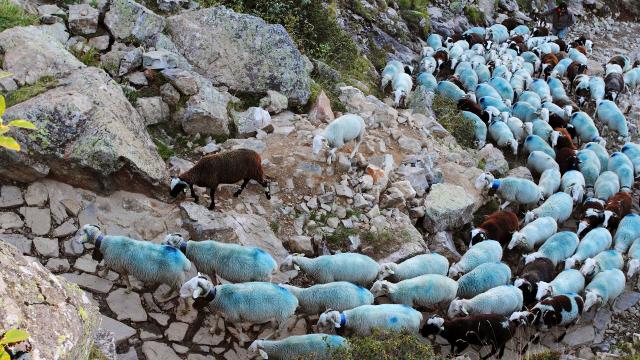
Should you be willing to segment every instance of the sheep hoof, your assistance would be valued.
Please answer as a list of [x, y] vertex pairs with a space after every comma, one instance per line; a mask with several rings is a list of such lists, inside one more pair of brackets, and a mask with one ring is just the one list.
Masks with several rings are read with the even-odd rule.
[[267, 200], [271, 200], [271, 195], [270, 194], [266, 194], [266, 196]]

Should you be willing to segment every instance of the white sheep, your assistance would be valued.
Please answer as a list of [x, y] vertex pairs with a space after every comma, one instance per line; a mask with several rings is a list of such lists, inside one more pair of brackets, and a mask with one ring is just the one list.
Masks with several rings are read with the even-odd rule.
[[305, 334], [307, 335], [291, 336], [281, 340], [271, 341], [273, 340], [255, 340], [248, 349], [249, 352], [255, 353], [259, 353], [263, 359], [288, 359], [292, 360], [308, 358], [318, 360], [326, 360], [331, 359], [336, 350], [349, 347], [348, 341], [344, 338], [338, 335], [318, 334]]
[[385, 91], [386, 87], [390, 84], [395, 76], [399, 73], [404, 72], [404, 68], [403, 64], [395, 60], [391, 60], [393, 61], [389, 61], [383, 70], [381, 78], [381, 87], [382, 91]]
[[503, 285], [491, 289], [470, 299], [454, 299], [449, 306], [448, 313], [449, 319], [459, 315], [486, 314], [504, 315], [508, 316], [517, 311], [521, 310], [523, 305], [523, 298], [522, 291], [518, 288], [512, 285]]
[[548, 296], [553, 296], [561, 294], [574, 293], [580, 293], [585, 285], [585, 279], [583, 275], [580, 271], [573, 269], [566, 269], [558, 274], [552, 281], [548, 283], [543, 281], [538, 281], [538, 288], [535, 299], [540, 300]]
[[300, 269], [312, 279], [315, 283], [328, 283], [338, 281], [346, 281], [360, 285], [367, 286], [375, 280], [378, 274], [380, 267], [376, 261], [365, 255], [354, 253], [341, 253], [333, 255], [325, 255], [310, 259], [303, 256], [295, 255], [289, 255], [283, 262], [280, 267], [281, 271], [296, 269]]
[[588, 258], [593, 257], [602, 252], [610, 248], [612, 243], [612, 236], [608, 229], [600, 227], [590, 231], [579, 243], [576, 253], [565, 261], [565, 269], [573, 268], [577, 262], [581, 262]]
[[356, 141], [355, 146], [349, 157], [353, 159], [364, 137], [366, 129], [366, 125], [362, 117], [352, 114], [348, 114], [340, 117], [331, 122], [322, 132], [314, 137], [312, 149], [313, 154], [317, 155], [323, 147], [328, 146], [330, 150], [327, 162], [329, 166], [336, 157], [336, 151], [340, 148], [347, 142], [354, 140]]
[[562, 191], [571, 195], [575, 204], [581, 204], [586, 191], [585, 184], [585, 180], [583, 175], [580, 171], [574, 170], [569, 170], [562, 175], [561, 182], [561, 189]]
[[428, 308], [442, 304], [447, 304], [456, 297], [458, 289], [458, 283], [452, 279], [442, 275], [432, 274], [428, 274], [405, 280], [399, 282], [394, 284], [385, 280], [379, 280], [374, 283], [370, 291], [377, 297], [386, 295], [390, 299], [392, 303], [401, 304], [413, 307], [424, 307]]
[[627, 270], [628, 268], [627, 277], [632, 278], [640, 269], [640, 238], [637, 238], [632, 244], [629, 250], [628, 255], [629, 260]]
[[449, 270], [449, 276], [454, 277], [460, 274], [466, 273], [474, 269], [478, 266], [484, 263], [492, 263], [501, 261], [503, 253], [500, 243], [494, 240], [487, 240], [478, 243], [471, 247], [462, 257], [459, 262], [453, 264]]
[[552, 169], [557, 169], [559, 172], [559, 166], [553, 157], [542, 151], [532, 151], [529, 155], [527, 161], [527, 168], [535, 173], [542, 174], [545, 170]]
[[527, 250], [532, 251], [536, 245], [545, 241], [557, 232], [557, 223], [555, 219], [551, 217], [541, 217], [529, 223], [519, 231], [514, 232], [512, 239], [508, 246], [510, 250], [515, 248], [521, 246]]
[[588, 311], [593, 305], [602, 306], [608, 303], [613, 304], [614, 300], [625, 290], [626, 280], [624, 273], [618, 269], [612, 269], [603, 271], [597, 274], [585, 289], [585, 297], [584, 310]]
[[428, 254], [421, 254], [408, 259], [399, 264], [393, 263], [384, 263], [380, 265], [380, 269], [377, 280], [383, 280], [389, 277], [395, 281], [400, 281], [428, 274], [435, 274], [446, 275], [449, 268], [449, 262], [447, 258], [437, 253], [432, 253]]
[[374, 329], [378, 329], [397, 332], [406, 331], [413, 333], [418, 333], [422, 319], [423, 318], [421, 313], [405, 305], [395, 304], [385, 304], [381, 305], [365, 305], [349, 310], [342, 312], [331, 310], [327, 311], [321, 315], [318, 321], [317, 326], [319, 330], [325, 331], [331, 328], [344, 328], [355, 335], [362, 336], [366, 336], [370, 335]]
[[607, 201], [611, 197], [620, 191], [620, 181], [618, 176], [615, 172], [611, 171], [603, 171], [598, 177], [595, 183], [594, 187], [595, 197], [604, 201]]
[[585, 259], [584, 264], [580, 270], [582, 274], [586, 277], [592, 277], [596, 274], [602, 271], [612, 269], [622, 269], [624, 264], [624, 260], [622, 254], [615, 250], [607, 250], [602, 252], [601, 252], [594, 257]]
[[397, 107], [404, 105], [404, 101], [413, 88], [413, 81], [410, 75], [403, 72], [396, 74], [392, 81], [392, 88], [394, 96], [394, 106]]
[[562, 192], [557, 192], [549, 197], [544, 203], [537, 208], [527, 212], [525, 215], [524, 222], [526, 224], [536, 219], [543, 217], [551, 217], [561, 224], [571, 217], [573, 210], [573, 199], [569, 194]]

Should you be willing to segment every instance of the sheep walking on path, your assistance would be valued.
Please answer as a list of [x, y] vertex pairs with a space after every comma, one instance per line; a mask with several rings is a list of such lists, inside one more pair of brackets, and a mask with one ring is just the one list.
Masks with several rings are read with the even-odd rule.
[[336, 158], [336, 151], [340, 148], [347, 142], [355, 139], [356, 143], [350, 155], [350, 159], [353, 159], [360, 145], [363, 140], [366, 129], [366, 125], [362, 117], [352, 114], [348, 114], [340, 117], [331, 122], [323, 131], [322, 133], [315, 136], [313, 140], [312, 151], [316, 156], [324, 146], [329, 146], [329, 155], [326, 162], [330, 165]]

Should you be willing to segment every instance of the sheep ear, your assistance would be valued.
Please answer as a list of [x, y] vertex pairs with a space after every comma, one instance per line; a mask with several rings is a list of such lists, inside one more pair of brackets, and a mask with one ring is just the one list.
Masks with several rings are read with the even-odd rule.
[[300, 267], [296, 264], [293, 265], [294, 270], [299, 271], [300, 269]]
[[192, 299], [196, 299], [199, 298], [203, 290], [201, 289], [203, 288], [197, 287], [194, 291], [192, 297], [194, 298]]
[[262, 358], [264, 359], [268, 359], [268, 355], [263, 349], [259, 349], [259, 353]]

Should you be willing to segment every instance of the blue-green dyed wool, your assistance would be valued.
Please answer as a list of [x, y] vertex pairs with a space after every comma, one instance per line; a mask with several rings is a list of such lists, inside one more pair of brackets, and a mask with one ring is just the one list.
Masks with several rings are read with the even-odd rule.
[[298, 299], [300, 311], [305, 314], [313, 315], [322, 313], [328, 309], [340, 311], [351, 309], [363, 305], [371, 305], [374, 301], [374, 296], [370, 291], [357, 285], [348, 282], [341, 281], [325, 284], [319, 284], [306, 288], [302, 288], [286, 284], [280, 284], [293, 294]]
[[634, 240], [640, 238], [640, 216], [636, 214], [629, 214], [622, 219], [619, 224], [616, 232], [614, 238], [614, 249], [619, 252], [623, 254], [627, 252]]
[[485, 263], [480, 265], [470, 272], [462, 276], [458, 281], [458, 289], [457, 296], [461, 298], [469, 299], [492, 288], [502, 285], [507, 285], [511, 278], [511, 271], [508, 265], [501, 263]]

